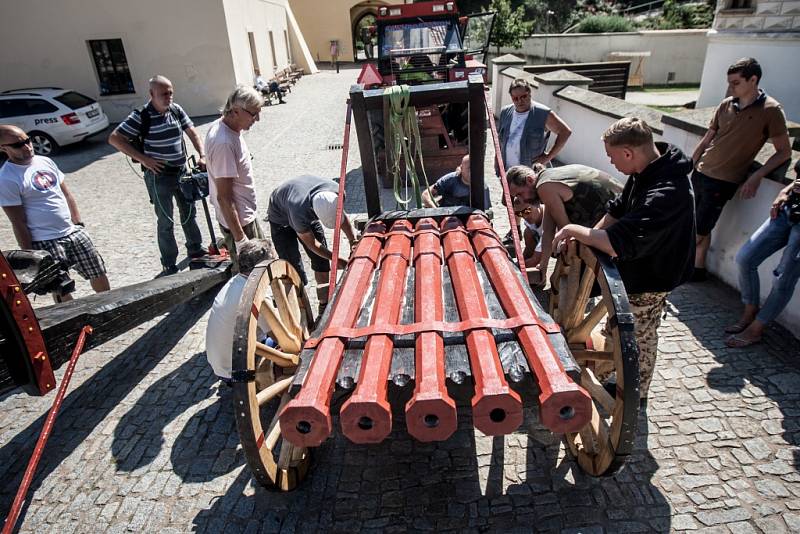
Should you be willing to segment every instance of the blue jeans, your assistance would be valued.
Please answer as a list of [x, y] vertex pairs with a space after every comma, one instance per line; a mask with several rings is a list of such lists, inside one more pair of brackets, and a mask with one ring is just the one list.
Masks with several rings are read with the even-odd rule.
[[187, 201], [180, 191], [179, 182], [182, 172], [172, 172], [157, 175], [151, 171], [145, 169], [144, 178], [150, 200], [153, 205], [157, 218], [157, 236], [162, 266], [171, 267], [176, 264], [178, 249], [174, 233], [174, 211], [173, 198], [177, 204], [180, 218], [177, 222], [181, 224], [186, 241], [187, 254], [199, 253], [203, 251], [201, 233], [196, 220], [196, 212], [194, 203]]
[[800, 276], [800, 224], [792, 224], [788, 218], [788, 208], [784, 207], [779, 213], [776, 219], [768, 219], [751, 237], [742, 247], [736, 255], [736, 261], [739, 267], [739, 285], [743, 304], [758, 306], [760, 302], [760, 292], [758, 268], [761, 263], [778, 250], [784, 248], [780, 262], [773, 272], [774, 278], [772, 289], [755, 319], [765, 324], [775, 319], [785, 307], [792, 297], [795, 286]]

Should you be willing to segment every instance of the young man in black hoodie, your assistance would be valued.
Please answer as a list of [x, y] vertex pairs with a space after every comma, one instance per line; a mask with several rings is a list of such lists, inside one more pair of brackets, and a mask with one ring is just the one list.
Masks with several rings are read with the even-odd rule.
[[656, 358], [658, 338], [657, 331], [668, 293], [689, 279], [693, 270], [696, 229], [695, 225], [694, 196], [690, 180], [691, 162], [678, 148], [667, 144], [654, 142], [652, 131], [645, 121], [637, 118], [623, 118], [609, 127], [602, 136], [611, 163], [621, 172], [629, 176], [622, 193], [607, 204], [605, 216], [592, 228], [571, 224], [561, 229], [554, 238], [554, 248], [569, 237], [609, 254], [614, 259], [626, 289], [635, 321], [635, 335], [639, 345], [640, 395], [645, 406]]

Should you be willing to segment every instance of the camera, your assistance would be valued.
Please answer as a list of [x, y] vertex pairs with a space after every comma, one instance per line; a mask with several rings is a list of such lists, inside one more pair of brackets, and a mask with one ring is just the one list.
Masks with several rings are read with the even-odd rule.
[[193, 155], [189, 159], [189, 168], [188, 173], [184, 174], [179, 180], [179, 186], [182, 194], [187, 201], [192, 202], [198, 201], [207, 197], [209, 193], [208, 173], [200, 170]]
[[193, 169], [189, 173], [182, 176], [179, 181], [179, 186], [182, 194], [187, 201], [192, 202], [201, 200], [209, 195], [208, 173]]

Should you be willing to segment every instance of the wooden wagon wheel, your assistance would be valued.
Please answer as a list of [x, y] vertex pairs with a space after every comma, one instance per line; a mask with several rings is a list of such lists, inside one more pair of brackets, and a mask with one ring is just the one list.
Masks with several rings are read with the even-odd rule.
[[[618, 271], [607, 255], [573, 241], [560, 255], [552, 277], [549, 307], [554, 320], [561, 326], [571, 351], [581, 368], [581, 384], [591, 396], [593, 401], [592, 416], [589, 423], [578, 433], [566, 434], [565, 439], [572, 453], [585, 471], [596, 476], [613, 474], [622, 466], [633, 447], [639, 407], [639, 380], [638, 347], [635, 340], [633, 318], [630, 312], [628, 299]], [[616, 396], [609, 395], [602, 382], [616, 375]]]
[[[249, 276], [242, 295], [236, 320], [232, 359], [234, 384], [233, 389], [234, 407], [239, 435], [247, 461], [257, 481], [264, 486], [287, 491], [292, 490], [307, 475], [310, 459], [309, 449], [295, 446], [282, 438], [277, 418], [280, 411], [289, 400], [289, 389], [299, 362], [299, 353], [313, 323], [313, 315], [299, 275], [289, 263], [283, 260], [274, 260], [260, 263]], [[276, 342], [278, 347], [271, 347], [259, 341], [265, 333]], [[267, 332], [259, 332], [258, 321], [260, 315], [268, 326]]]

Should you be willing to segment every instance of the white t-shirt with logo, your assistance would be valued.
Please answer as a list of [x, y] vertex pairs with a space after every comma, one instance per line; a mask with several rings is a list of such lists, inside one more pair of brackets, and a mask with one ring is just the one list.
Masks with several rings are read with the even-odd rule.
[[250, 153], [241, 132], [236, 132], [227, 126], [220, 118], [212, 124], [205, 138], [205, 145], [210, 196], [215, 209], [218, 222], [227, 229], [231, 228], [219, 207], [216, 179], [233, 179], [233, 200], [239, 219], [240, 226], [244, 226], [252, 222], [257, 217], [256, 206], [256, 199]]
[[509, 137], [506, 146], [506, 159], [505, 163], [507, 169], [513, 166], [520, 164], [520, 148], [522, 135], [530, 110], [520, 113], [515, 110], [513, 110], [512, 120], [509, 131]]
[[23, 206], [29, 231], [33, 241], [45, 241], [63, 237], [75, 231], [75, 227], [72, 223], [68, 205], [61, 187], [64, 176], [53, 161], [47, 157], [35, 155], [29, 165], [18, 165], [8, 161], [0, 167], [0, 207]]

